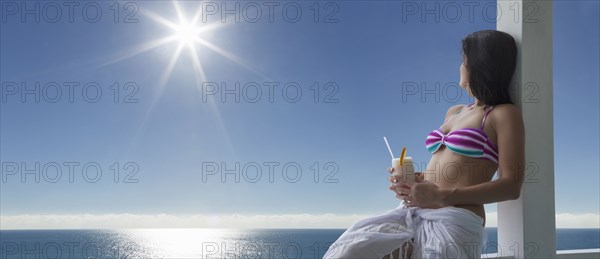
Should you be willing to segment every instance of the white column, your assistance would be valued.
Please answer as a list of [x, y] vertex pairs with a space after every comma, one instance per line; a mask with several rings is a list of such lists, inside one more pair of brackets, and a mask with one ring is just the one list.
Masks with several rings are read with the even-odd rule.
[[514, 101], [522, 109], [526, 134], [526, 160], [525, 181], [519, 199], [498, 203], [498, 237], [499, 255], [521, 258], [555, 258], [556, 254], [554, 171], [553, 118], [553, 73], [552, 60], [553, 2], [548, 0], [536, 1], [524, 0], [510, 1], [498, 0], [497, 29], [511, 34], [516, 40], [519, 52], [514, 81]]

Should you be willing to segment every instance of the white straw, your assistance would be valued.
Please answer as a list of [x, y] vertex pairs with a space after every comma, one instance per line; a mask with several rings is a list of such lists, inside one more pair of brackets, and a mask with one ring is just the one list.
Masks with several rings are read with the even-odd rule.
[[383, 137], [384, 140], [390, 154], [393, 160], [395, 158], [391, 149], [388, 142], [386, 137]]

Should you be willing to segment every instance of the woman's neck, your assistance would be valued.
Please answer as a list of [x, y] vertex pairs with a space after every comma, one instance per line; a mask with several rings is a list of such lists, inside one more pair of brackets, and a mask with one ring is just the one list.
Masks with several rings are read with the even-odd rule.
[[475, 99], [474, 106], [478, 106], [482, 107], [486, 105], [481, 101], [477, 99]]

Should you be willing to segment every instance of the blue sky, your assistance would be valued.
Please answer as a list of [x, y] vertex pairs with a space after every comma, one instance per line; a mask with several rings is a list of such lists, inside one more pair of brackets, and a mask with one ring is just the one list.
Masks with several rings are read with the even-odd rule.
[[[426, 134], [441, 124], [447, 107], [471, 101], [464, 92], [458, 92], [461, 38], [474, 31], [495, 28], [493, 7], [486, 17], [479, 5], [470, 21], [465, 12], [454, 23], [454, 15], [441, 15], [438, 23], [433, 16], [406, 15], [402, 2], [335, 2], [331, 5], [296, 2], [284, 17], [280, 11], [287, 1], [276, 7], [271, 23], [265, 5], [259, 22], [249, 22], [256, 14], [249, 5], [237, 23], [233, 15], [214, 14], [198, 25], [221, 24], [198, 36], [230, 54], [223, 54], [202, 44], [194, 44], [205, 78], [200, 77], [191, 49], [184, 46], [168, 77], [164, 76], [179, 44], [178, 40], [130, 57], [143, 44], [175, 34], [174, 30], [151, 18], [151, 13], [177, 23], [177, 11], [169, 0], [118, 5], [118, 15], [110, 2], [97, 2], [102, 14], [94, 24], [94, 13], [83, 16], [76, 8], [71, 23], [65, 13], [55, 24], [51, 5], [36, 23], [34, 15], [12, 14], [12, 6], [2, 5], [3, 19], [0, 24], [2, 100], [0, 104], [2, 177], [0, 203], [3, 228], [33, 228], [31, 217], [60, 223], [58, 227], [89, 226], [87, 220], [111, 228], [110, 219], [139, 217], [154, 222], [158, 214], [186, 218], [176, 222], [204, 221], [203, 226], [217, 226], [236, 220], [259, 226], [280, 226], [263, 222], [288, 217], [291, 227], [318, 226], [340, 227], [364, 215], [375, 214], [395, 207], [399, 202], [387, 188], [387, 171], [391, 159], [381, 138], [386, 135], [397, 154], [404, 145], [419, 164], [430, 160], [424, 144]], [[599, 58], [599, 3], [592, 1], [556, 1], [554, 9], [554, 94], [556, 211], [564, 220], [598, 219], [599, 207]], [[436, 91], [423, 97], [405, 94], [402, 88], [415, 83]], [[206, 92], [215, 82], [222, 92], [240, 85], [238, 94], [219, 95]], [[180, 3], [182, 11], [190, 18], [200, 5], [196, 2]], [[20, 178], [24, 169], [34, 170], [37, 162], [41, 179], [37, 184], [32, 173], [27, 175], [24, 184]], [[94, 184], [82, 176], [84, 164], [90, 166], [87, 177], [94, 178], [97, 166], [103, 173]], [[58, 163], [63, 173], [55, 184], [44, 178], [43, 171], [52, 179]], [[40, 82], [40, 90], [21, 99], [21, 91], [35, 89], [35, 83]], [[65, 82], [76, 82], [72, 102]], [[235, 181], [235, 173], [223, 174], [238, 164], [239, 183]], [[293, 23], [294, 7], [299, 7], [303, 14]], [[54, 82], [62, 88], [62, 97], [55, 96]], [[68, 163], [75, 164], [73, 178], [69, 179]], [[495, 213], [496, 205], [485, 205], [488, 215]], [[267, 84], [275, 84], [271, 101]], [[96, 96], [94, 85], [102, 89], [102, 96]], [[12, 175], [14, 164], [19, 165], [19, 172]], [[255, 180], [257, 165], [263, 173]], [[256, 98], [256, 84], [263, 94]], [[215, 164], [220, 172], [211, 174]], [[81, 93], [87, 84], [86, 98]], [[116, 167], [120, 170], [115, 183]], [[303, 95], [295, 95], [299, 87]], [[226, 23], [218, 22], [224, 15]]]

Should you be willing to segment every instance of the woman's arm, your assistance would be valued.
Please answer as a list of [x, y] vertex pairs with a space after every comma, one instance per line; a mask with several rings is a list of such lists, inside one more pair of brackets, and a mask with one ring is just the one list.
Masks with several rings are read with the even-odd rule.
[[520, 196], [521, 187], [524, 179], [525, 157], [525, 153], [524, 149], [525, 143], [525, 135], [523, 121], [521, 111], [514, 105], [506, 104], [508, 105], [500, 105], [495, 108], [496, 112], [492, 116], [492, 112], [488, 118], [497, 135], [497, 141], [499, 160], [499, 179], [492, 181], [471, 186], [448, 189], [440, 189], [442, 202], [443, 206], [453, 205], [474, 204], [484, 204], [516, 199]]

